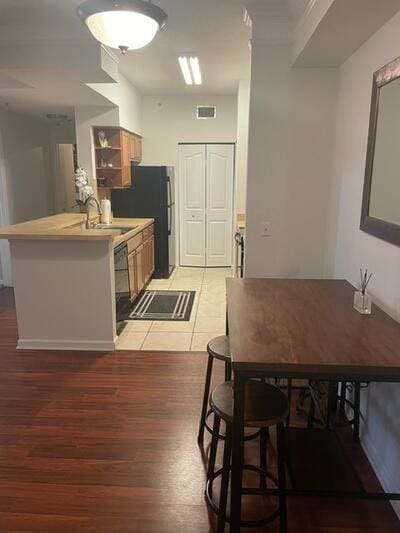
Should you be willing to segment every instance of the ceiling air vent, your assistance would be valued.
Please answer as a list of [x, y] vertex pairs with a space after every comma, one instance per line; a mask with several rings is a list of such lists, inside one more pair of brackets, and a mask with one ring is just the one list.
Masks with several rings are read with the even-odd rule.
[[197, 106], [197, 118], [200, 119], [215, 119], [216, 117], [216, 106]]

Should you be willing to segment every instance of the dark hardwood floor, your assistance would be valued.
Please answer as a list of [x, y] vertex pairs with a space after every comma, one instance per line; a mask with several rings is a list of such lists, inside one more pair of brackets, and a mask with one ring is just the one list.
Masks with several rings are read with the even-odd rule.
[[[196, 438], [206, 360], [205, 353], [119, 352], [106, 354], [30, 352], [16, 352], [17, 329], [11, 290], [0, 289], [0, 532], [91, 531], [95, 532], [180, 533], [204, 533], [215, 530], [215, 521], [203, 500], [206, 450], [199, 449]], [[292, 499], [289, 503], [289, 533], [392, 533], [400, 531], [399, 521], [388, 503], [314, 499]], [[354, 448], [349, 438], [349, 447], [365, 478], [373, 484], [377, 482], [360, 449]], [[260, 504], [251, 499], [245, 507], [250, 514]], [[254, 442], [247, 447], [250, 462], [256, 451]], [[279, 524], [275, 523], [261, 531], [277, 533]], [[216, 379], [222, 379], [222, 367], [216, 374]]]

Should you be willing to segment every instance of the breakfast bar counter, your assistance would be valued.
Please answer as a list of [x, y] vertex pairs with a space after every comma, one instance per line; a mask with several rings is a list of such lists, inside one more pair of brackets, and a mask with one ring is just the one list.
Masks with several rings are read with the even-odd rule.
[[86, 214], [70, 214], [66, 213], [18, 224], [0, 229], [0, 239], [8, 239], [10, 244], [13, 283], [15, 295], [18, 326], [18, 349], [78, 350], [114, 351], [117, 337], [114, 259], [114, 248], [133, 238], [154, 223], [154, 219], [115, 219], [110, 226], [85, 227]]

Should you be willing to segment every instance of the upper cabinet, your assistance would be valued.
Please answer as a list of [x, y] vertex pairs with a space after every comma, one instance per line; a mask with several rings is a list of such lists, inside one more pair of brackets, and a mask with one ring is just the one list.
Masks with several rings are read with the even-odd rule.
[[114, 188], [129, 188], [134, 177], [131, 170], [131, 164], [139, 164], [142, 159], [142, 138], [134, 133], [119, 127], [103, 127], [99, 126], [93, 128], [93, 134], [95, 150], [96, 164], [96, 176], [99, 192], [101, 198], [109, 196], [109, 189]]

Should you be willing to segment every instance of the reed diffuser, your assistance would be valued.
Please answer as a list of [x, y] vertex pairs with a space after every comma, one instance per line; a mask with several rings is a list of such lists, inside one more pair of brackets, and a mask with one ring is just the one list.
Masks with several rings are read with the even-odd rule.
[[364, 272], [361, 268], [360, 270], [361, 286], [360, 290], [355, 292], [354, 297], [354, 307], [359, 313], [367, 315], [371, 315], [372, 301], [370, 296], [367, 292], [367, 288], [372, 277], [372, 273], [369, 274], [366, 268]]

